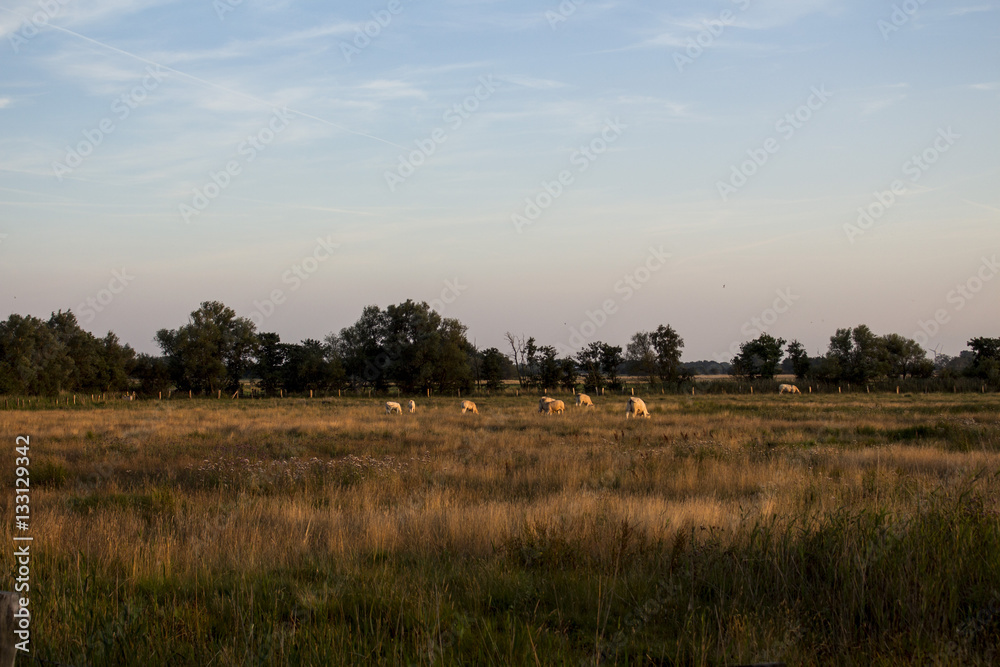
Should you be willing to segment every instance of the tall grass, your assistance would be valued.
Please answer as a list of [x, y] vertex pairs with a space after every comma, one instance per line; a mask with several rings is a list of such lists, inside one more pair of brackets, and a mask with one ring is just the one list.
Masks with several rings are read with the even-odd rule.
[[[479, 398], [480, 416], [458, 415], [456, 399], [422, 399], [416, 415], [388, 417], [376, 400], [151, 401], [93, 408], [0, 411], [0, 433], [32, 436], [34, 566], [32, 584], [36, 656], [69, 664], [643, 664], [716, 665], [781, 659], [789, 664], [993, 664], [1000, 656], [1000, 400], [994, 395], [650, 396], [653, 419], [625, 422], [623, 400], [606, 397], [596, 409], [552, 417], [536, 415], [534, 398]], [[0, 478], [13, 479], [13, 445]], [[10, 549], [0, 555], [0, 568], [14, 570]], [[11, 517], [13, 497], [0, 496], [0, 507]]]

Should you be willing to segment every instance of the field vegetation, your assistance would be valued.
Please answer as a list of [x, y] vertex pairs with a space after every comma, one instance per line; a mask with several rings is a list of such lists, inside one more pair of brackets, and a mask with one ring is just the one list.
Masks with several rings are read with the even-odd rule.
[[[615, 664], [728, 665], [776, 661], [792, 665], [996, 664], [1000, 659], [1000, 399], [997, 394], [808, 394], [796, 397], [758, 394], [646, 395], [652, 419], [625, 421], [623, 397], [595, 397], [596, 410], [570, 408], [561, 417], [537, 415], [537, 396], [476, 397], [481, 415], [460, 415], [457, 398], [417, 398], [418, 413], [387, 417], [378, 398], [120, 401], [94, 406], [0, 410], [0, 431], [8, 441], [3, 489], [13, 489], [15, 435], [31, 437], [33, 654], [65, 664], [317, 665], [322, 664]], [[12, 491], [0, 496], [4, 517], [14, 516]], [[0, 555], [1, 571], [14, 571], [12, 548]], [[14, 527], [6, 520], [2, 538], [10, 545]]]

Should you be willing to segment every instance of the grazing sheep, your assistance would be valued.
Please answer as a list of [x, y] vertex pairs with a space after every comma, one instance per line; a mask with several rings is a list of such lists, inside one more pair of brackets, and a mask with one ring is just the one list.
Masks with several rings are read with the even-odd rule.
[[402, 414], [402, 409], [399, 403], [395, 402], [386, 402], [385, 407], [386, 414], [394, 414], [392, 413]]
[[414, 400], [410, 400], [407, 405], [408, 412], [410, 413], [414, 413], [416, 409], [416, 405]]
[[462, 414], [465, 414], [466, 412], [470, 412], [479, 415], [476, 404], [471, 401], [465, 400], [461, 402], [462, 410]]
[[584, 394], [578, 394], [577, 399], [576, 406], [579, 407], [585, 406], [588, 407], [595, 407], [592, 401], [588, 395]]
[[779, 387], [779, 394], [783, 394], [783, 393], [787, 392], [795, 394], [801, 394], [800, 390], [795, 385], [785, 384], [781, 384]]
[[554, 399], [547, 397], [543, 397], [539, 401], [538, 413], [544, 413], [547, 411], [547, 407], [549, 403], [554, 402]]
[[550, 400], [545, 407], [545, 414], [551, 414], [555, 413], [558, 414], [562, 414], [565, 409], [565, 403], [561, 400]]
[[626, 418], [633, 417], [637, 418], [641, 416], [649, 419], [650, 415], [646, 405], [642, 399], [630, 397], [628, 403]]

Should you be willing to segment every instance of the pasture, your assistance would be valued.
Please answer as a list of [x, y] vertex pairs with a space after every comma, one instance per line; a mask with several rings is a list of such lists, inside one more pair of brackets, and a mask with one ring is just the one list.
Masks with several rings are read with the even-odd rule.
[[[792, 665], [995, 664], [1000, 658], [1000, 399], [996, 394], [645, 396], [652, 418], [625, 420], [625, 398], [595, 397], [596, 409], [577, 408], [567, 395], [565, 414], [539, 415], [538, 396], [475, 398], [480, 414], [462, 414], [458, 398], [417, 399], [417, 412], [387, 415], [384, 399], [186, 400], [124, 402], [103, 406], [0, 410], [0, 432], [7, 441], [0, 508], [13, 518], [14, 437], [31, 436], [33, 654], [65, 664], [317, 665], [322, 664], [617, 664], [726, 665], [779, 661]], [[12, 548], [0, 556], [0, 572], [14, 571]], [[15, 531], [8, 519], [2, 535], [9, 546]]]

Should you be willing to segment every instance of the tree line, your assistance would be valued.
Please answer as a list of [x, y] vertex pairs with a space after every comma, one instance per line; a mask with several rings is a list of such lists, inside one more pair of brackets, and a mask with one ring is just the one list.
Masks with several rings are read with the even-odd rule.
[[652, 387], [679, 389], [707, 366], [749, 381], [773, 379], [780, 371], [820, 381], [865, 383], [891, 378], [972, 377], [1000, 386], [1000, 338], [973, 338], [958, 358], [940, 355], [932, 362], [918, 343], [897, 334], [878, 336], [865, 325], [837, 330], [825, 355], [810, 358], [801, 343], [764, 334], [743, 344], [729, 364], [680, 361], [685, 340], [669, 324], [634, 334], [625, 348], [600, 341], [591, 342], [573, 355], [560, 356], [554, 346], [541, 344], [534, 338], [505, 333], [506, 349], [481, 349], [468, 339], [466, 326], [433, 310], [427, 303], [410, 301], [386, 307], [367, 306], [355, 323], [323, 338], [285, 344], [275, 332], [258, 332], [254, 323], [218, 301], [205, 301], [181, 327], [155, 332], [161, 355], [138, 354], [111, 331], [101, 339], [82, 329], [71, 311], [52, 313], [48, 320], [14, 314], [0, 324], [0, 394], [51, 396], [69, 392], [94, 393], [136, 391], [150, 396], [173, 390], [203, 395], [234, 391], [250, 379], [265, 394], [367, 389], [382, 392], [394, 387], [404, 393], [472, 391], [476, 387], [497, 391], [513, 380], [522, 388], [598, 391], [621, 389], [624, 376], [640, 377]]

